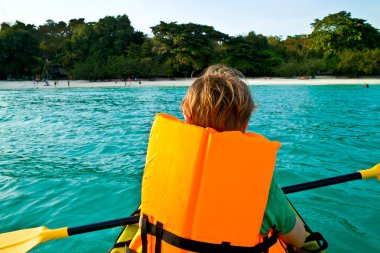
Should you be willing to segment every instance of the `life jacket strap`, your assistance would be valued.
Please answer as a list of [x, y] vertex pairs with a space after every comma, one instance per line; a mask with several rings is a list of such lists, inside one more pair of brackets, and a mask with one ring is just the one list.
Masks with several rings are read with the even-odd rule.
[[157, 222], [156, 225], [156, 232], [155, 237], [156, 235], [155, 253], [161, 253], [161, 244], [163, 237], [163, 232], [164, 232], [163, 228], [163, 224], [159, 222]]
[[147, 218], [144, 214], [143, 219], [141, 226], [141, 235], [142, 249], [142, 253], [147, 253], [147, 245], [148, 241], [147, 239], [148, 229], [147, 231], [148, 227], [148, 223], [143, 221], [145, 220], [144, 219], [148, 220], [147, 219]]
[[114, 244], [112, 248], [116, 248], [129, 246], [129, 245], [131, 242], [131, 240], [126, 241], [120, 242], [114, 243]]
[[137, 253], [137, 252], [131, 249], [127, 246], [125, 248], [125, 253]]
[[221, 244], [217, 244], [193, 240], [181, 237], [170, 232], [164, 229], [162, 223], [158, 222], [157, 221], [157, 225], [150, 223], [147, 216], [143, 215], [141, 227], [142, 253], [147, 253], [147, 234], [152, 235], [156, 237], [155, 253], [161, 253], [161, 240], [162, 240], [171, 245], [184, 250], [202, 253], [257, 253], [268, 252], [269, 248], [276, 243], [278, 238], [277, 233], [273, 233], [270, 237], [265, 238], [262, 242], [256, 245], [251, 247], [237, 246], [231, 246], [229, 242], [222, 242]]

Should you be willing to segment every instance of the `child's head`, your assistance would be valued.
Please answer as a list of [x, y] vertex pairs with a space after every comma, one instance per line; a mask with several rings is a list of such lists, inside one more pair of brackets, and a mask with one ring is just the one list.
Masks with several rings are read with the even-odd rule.
[[244, 132], [248, 123], [251, 114], [255, 107], [249, 88], [241, 79], [243, 77], [241, 73], [234, 69], [221, 65], [214, 65], [207, 68], [201, 76], [196, 79], [190, 87], [182, 102], [182, 109], [185, 116], [190, 123], [204, 127], [211, 127], [218, 131], [227, 131], [238, 130]]

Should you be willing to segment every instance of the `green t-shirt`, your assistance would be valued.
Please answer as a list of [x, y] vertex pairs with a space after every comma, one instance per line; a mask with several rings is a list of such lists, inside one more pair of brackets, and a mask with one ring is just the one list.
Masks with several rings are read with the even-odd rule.
[[279, 233], [285, 234], [289, 233], [294, 227], [296, 223], [296, 216], [294, 212], [291, 208], [281, 188], [276, 181], [274, 175], [271, 183], [269, 195], [265, 212], [264, 217], [260, 231], [260, 233], [264, 234], [268, 232], [270, 228], [275, 226], [275, 230], [281, 232]]

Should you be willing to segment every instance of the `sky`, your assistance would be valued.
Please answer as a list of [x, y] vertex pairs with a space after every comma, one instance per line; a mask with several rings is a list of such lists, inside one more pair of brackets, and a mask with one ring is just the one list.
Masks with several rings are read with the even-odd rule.
[[150, 27], [158, 24], [162, 21], [167, 22], [192, 23], [213, 26], [215, 30], [234, 36], [247, 34], [251, 31], [267, 36], [272, 35], [283, 37], [311, 33], [312, 29], [310, 24], [316, 19], [321, 19], [330, 14], [336, 13], [343, 10], [351, 13], [351, 17], [363, 19], [376, 28], [380, 30], [380, 0], [374, 0], [207, 0], [87, 0], [0, 0], [0, 22], [14, 22], [18, 20], [24, 23], [38, 26], [44, 24], [49, 18], [57, 22], [62, 21], [67, 22], [71, 19], [84, 18], [86, 22], [96, 21], [106, 16], [114, 16], [126, 14], [131, 21], [131, 25], [138, 31], [151, 35]]

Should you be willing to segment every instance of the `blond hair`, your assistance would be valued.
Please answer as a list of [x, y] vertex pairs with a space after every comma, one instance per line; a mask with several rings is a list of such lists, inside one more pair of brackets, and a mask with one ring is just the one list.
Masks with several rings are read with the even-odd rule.
[[244, 131], [251, 115], [255, 107], [249, 88], [242, 80], [243, 76], [240, 72], [234, 69], [219, 64], [208, 67], [201, 76], [195, 80], [188, 90], [182, 102], [182, 109], [185, 116], [190, 119], [191, 123], [203, 127], [211, 127], [218, 131], [230, 131], [235, 130]]

